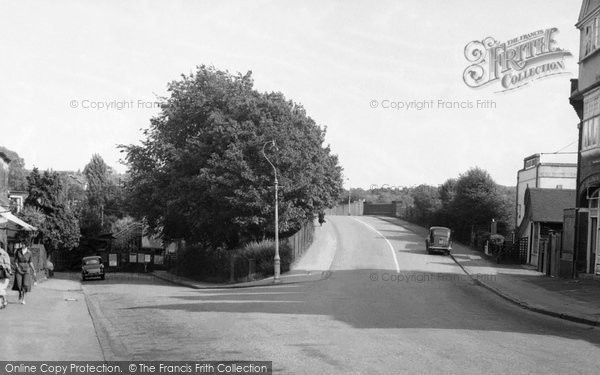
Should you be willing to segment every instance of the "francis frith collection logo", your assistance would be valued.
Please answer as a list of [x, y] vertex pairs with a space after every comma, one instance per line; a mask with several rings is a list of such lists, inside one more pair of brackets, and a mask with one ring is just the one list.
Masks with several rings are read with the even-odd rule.
[[569, 51], [559, 48], [554, 38], [558, 31], [557, 27], [543, 30], [539, 30], [502, 42], [498, 41], [492, 37], [488, 37], [480, 41], [476, 40], [467, 44], [464, 51], [465, 58], [471, 63], [465, 70], [463, 74], [463, 79], [466, 85], [473, 88], [478, 88], [493, 84], [500, 84], [500, 92], [507, 91], [522, 87], [536, 80], [560, 74], [568, 74], [565, 68], [565, 58], [572, 56]]

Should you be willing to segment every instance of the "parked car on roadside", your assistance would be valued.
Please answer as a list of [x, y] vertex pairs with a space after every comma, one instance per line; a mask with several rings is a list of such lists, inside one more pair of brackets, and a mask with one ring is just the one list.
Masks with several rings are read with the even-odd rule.
[[449, 255], [452, 248], [451, 229], [444, 227], [434, 226], [429, 229], [429, 233], [426, 239], [426, 249], [429, 254], [436, 252], [440, 252], [446, 255]]
[[104, 281], [105, 277], [104, 266], [100, 256], [88, 256], [83, 258], [82, 259], [82, 280], [84, 281], [91, 278], [99, 278]]

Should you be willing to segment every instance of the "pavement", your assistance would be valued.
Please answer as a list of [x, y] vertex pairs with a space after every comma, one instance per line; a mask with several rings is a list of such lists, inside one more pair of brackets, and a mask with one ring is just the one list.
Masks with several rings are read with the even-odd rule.
[[[473, 281], [505, 299], [525, 309], [574, 322], [595, 326], [600, 326], [600, 281], [587, 279], [574, 280], [549, 277], [525, 265], [511, 264], [498, 264], [495, 260], [476, 249], [454, 242], [451, 257]], [[337, 243], [336, 233], [323, 227], [316, 227], [315, 240], [300, 260], [293, 266], [291, 271], [281, 276], [281, 283], [285, 284], [321, 280], [329, 277], [332, 263], [336, 253]], [[171, 274], [165, 271], [155, 271], [154, 275], [161, 279], [197, 289], [223, 288], [223, 284], [211, 284], [199, 282]], [[401, 226], [424, 238], [428, 234], [428, 229], [401, 219], [386, 217], [378, 218]], [[231, 284], [224, 287], [241, 288], [273, 284], [273, 277], [246, 283]]]
[[[542, 273], [536, 271], [525, 265], [511, 264], [500, 264], [480, 251], [454, 241], [451, 257], [475, 282], [514, 304], [529, 310], [555, 317], [579, 323], [595, 326], [600, 326], [600, 281], [589, 279], [565, 279], [546, 276]], [[427, 236], [428, 229], [400, 219], [384, 217], [379, 218], [402, 226], [421, 236]]]
[[0, 360], [20, 361], [29, 360], [105, 360], [96, 334], [94, 324], [88, 310], [85, 297], [80, 282], [69, 274], [56, 273], [54, 278], [41, 280], [26, 297], [26, 305], [18, 304], [18, 296], [16, 291], [8, 291], [8, 304], [7, 308], [0, 310]]

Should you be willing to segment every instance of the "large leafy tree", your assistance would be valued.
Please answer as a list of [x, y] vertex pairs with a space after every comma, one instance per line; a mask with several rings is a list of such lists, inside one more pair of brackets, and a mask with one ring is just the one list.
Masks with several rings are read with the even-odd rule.
[[113, 223], [123, 216], [123, 202], [121, 195], [121, 191], [116, 174], [104, 161], [100, 155], [94, 154], [89, 162], [85, 167], [83, 172], [87, 185], [85, 192], [85, 199], [82, 206], [80, 216], [80, 225], [82, 233], [85, 237], [93, 237], [104, 231], [110, 231]]
[[161, 114], [152, 119], [141, 146], [123, 146], [130, 169], [129, 200], [138, 215], [146, 220], [151, 229], [161, 232], [165, 238], [185, 238], [189, 240], [234, 246], [249, 240], [273, 235], [274, 209], [274, 181], [273, 170], [262, 155], [264, 143], [274, 140], [277, 148], [266, 146], [265, 151], [276, 167], [280, 186], [280, 232], [292, 232], [319, 210], [335, 203], [341, 189], [341, 169], [335, 156], [323, 145], [325, 133], [306, 113], [303, 107], [287, 99], [280, 93], [260, 93], [253, 89], [251, 73], [234, 75], [210, 67], [200, 66], [195, 73], [169, 84], [170, 97], [163, 101]]
[[88, 164], [84, 167], [83, 174], [85, 175], [87, 182], [87, 188], [86, 192], [89, 205], [92, 206], [105, 206], [109, 198], [110, 183], [108, 166], [100, 155], [94, 154]]
[[65, 197], [64, 186], [58, 173], [46, 171], [42, 174], [35, 167], [27, 178], [28, 186], [28, 196], [25, 202], [25, 209], [21, 215], [24, 220], [29, 222], [38, 228], [41, 241], [49, 252], [59, 249], [64, 249], [69, 250], [78, 246], [80, 237], [78, 221], [66, 201]]
[[433, 186], [422, 184], [412, 190], [412, 196], [414, 201], [414, 205], [417, 211], [417, 218], [419, 221], [427, 223], [432, 221], [441, 207], [441, 200], [438, 188]]
[[467, 238], [471, 225], [476, 224], [484, 224], [489, 223], [493, 219], [499, 220], [504, 218], [504, 212], [503, 199], [499, 192], [496, 184], [487, 171], [480, 168], [472, 168], [465, 173], [460, 175], [454, 187], [454, 197], [449, 207], [452, 211], [455, 228], [461, 237]]

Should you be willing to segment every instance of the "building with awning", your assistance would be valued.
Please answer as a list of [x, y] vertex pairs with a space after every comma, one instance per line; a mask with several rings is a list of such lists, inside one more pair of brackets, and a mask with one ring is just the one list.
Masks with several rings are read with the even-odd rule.
[[0, 239], [8, 251], [12, 250], [10, 245], [14, 246], [14, 241], [17, 233], [21, 231], [26, 231], [30, 232], [37, 231], [35, 227], [30, 225], [17, 217], [9, 210], [10, 205], [8, 185], [8, 178], [11, 159], [4, 153], [0, 151]]
[[37, 231], [37, 228], [25, 222], [14, 215], [9, 211], [2, 207], [0, 207], [0, 221], [0, 225], [4, 220], [6, 223], [7, 229], [13, 231], [23, 230], [30, 231]]

